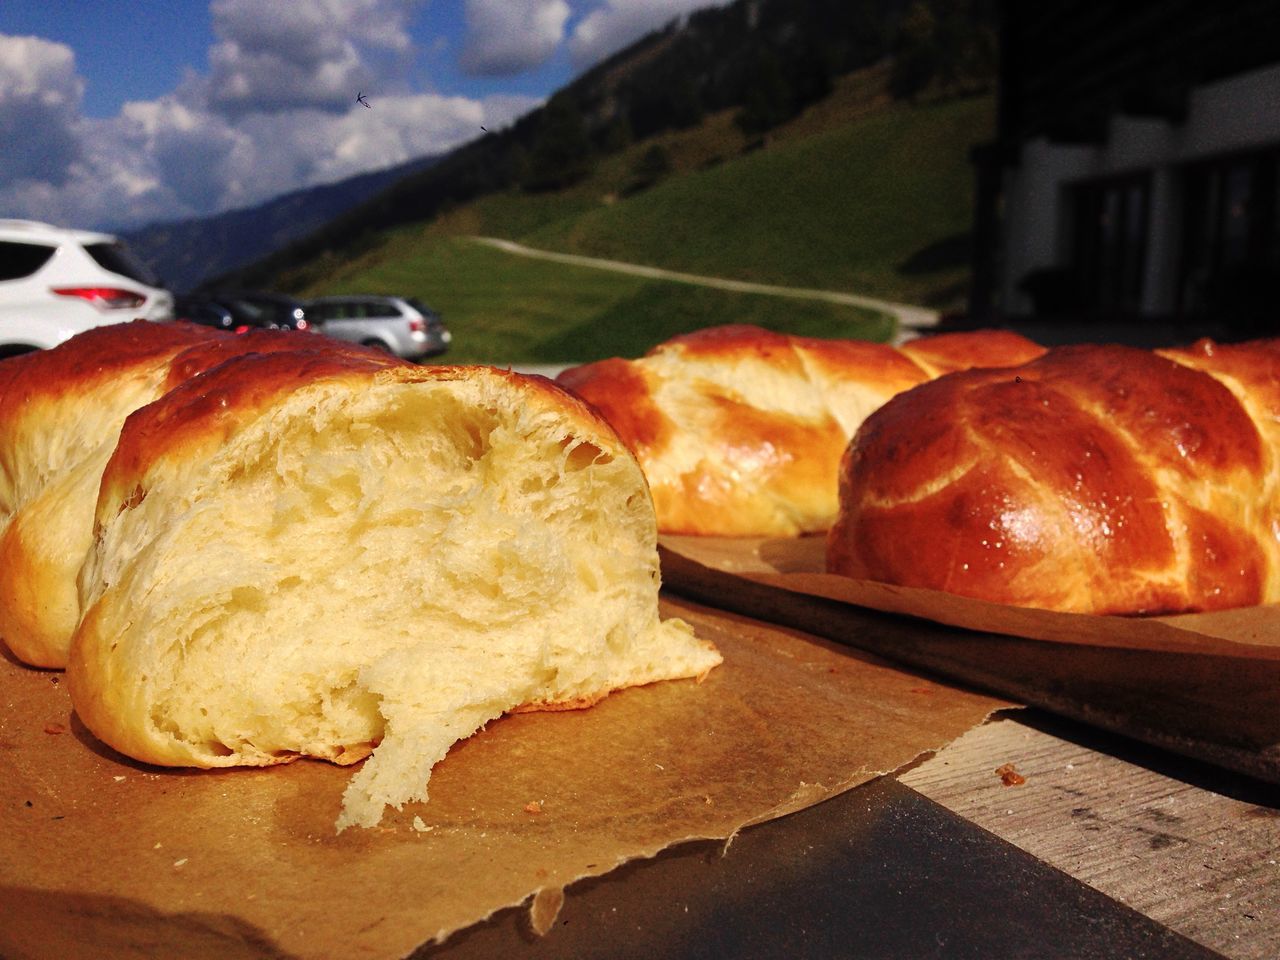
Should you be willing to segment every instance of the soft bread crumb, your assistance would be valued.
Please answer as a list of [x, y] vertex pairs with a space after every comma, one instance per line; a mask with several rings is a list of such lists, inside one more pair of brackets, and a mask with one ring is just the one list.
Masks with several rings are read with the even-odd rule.
[[516, 708], [585, 705], [620, 687], [705, 674], [721, 659], [681, 621], [658, 621], [656, 524], [643, 476], [623, 446], [579, 407], [561, 408], [551, 388], [530, 391], [493, 372], [445, 381], [416, 369], [349, 385], [321, 382], [298, 388], [226, 437], [206, 456], [153, 464], [139, 499], [99, 504], [99, 535], [82, 580], [86, 611], [72, 664], [73, 696], [88, 726], [118, 749], [150, 762], [204, 766], [267, 765], [306, 755], [350, 763], [373, 751], [347, 786], [337, 828], [377, 825], [386, 807], [426, 800], [430, 771], [455, 743]]

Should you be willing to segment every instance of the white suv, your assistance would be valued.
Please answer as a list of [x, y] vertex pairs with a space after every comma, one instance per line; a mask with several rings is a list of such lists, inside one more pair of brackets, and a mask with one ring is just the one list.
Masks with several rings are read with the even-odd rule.
[[173, 299], [146, 266], [136, 259], [116, 237], [102, 233], [64, 229], [33, 221], [0, 219], [0, 358], [35, 349], [47, 349], [88, 328], [140, 318], [164, 322], [173, 318]]

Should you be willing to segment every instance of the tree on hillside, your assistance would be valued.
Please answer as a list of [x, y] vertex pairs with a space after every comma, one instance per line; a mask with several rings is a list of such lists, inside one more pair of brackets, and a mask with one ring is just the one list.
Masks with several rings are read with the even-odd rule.
[[994, 81], [997, 59], [997, 46], [994, 14], [985, 0], [915, 0], [904, 15], [893, 48], [893, 63], [889, 82], [890, 92], [895, 98], [914, 100], [929, 92], [945, 95], [966, 94], [985, 89]]
[[640, 192], [654, 185], [670, 174], [673, 168], [670, 156], [667, 150], [660, 144], [652, 144], [637, 160], [631, 168], [631, 177], [623, 189], [625, 196]]
[[590, 138], [581, 112], [571, 98], [560, 92], [550, 99], [543, 110], [530, 154], [525, 188], [534, 191], [561, 189], [580, 181], [592, 171], [594, 159]]
[[624, 111], [617, 110], [599, 131], [594, 138], [597, 148], [603, 153], [608, 154], [617, 153], [634, 143], [634, 138], [629, 119]]
[[742, 108], [733, 120], [744, 134], [750, 137], [766, 132], [791, 117], [794, 112], [794, 99], [792, 89], [784, 73], [782, 64], [778, 56], [769, 47], [759, 47], [756, 52], [743, 100]]
[[664, 130], [690, 128], [701, 122], [705, 113], [696, 74], [706, 65], [685, 60], [676, 60], [672, 63], [660, 62], [654, 66], [638, 70], [620, 89], [627, 108], [629, 123], [637, 139], [645, 139]]

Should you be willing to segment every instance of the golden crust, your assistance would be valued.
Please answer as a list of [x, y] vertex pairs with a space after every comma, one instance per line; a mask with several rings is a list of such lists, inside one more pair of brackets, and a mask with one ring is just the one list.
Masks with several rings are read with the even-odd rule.
[[638, 457], [653, 493], [660, 531], [667, 533], [742, 536], [785, 536], [825, 530], [836, 516], [838, 467], [846, 444], [866, 415], [896, 394], [952, 369], [977, 365], [999, 366], [1024, 362], [1043, 353], [1043, 348], [1013, 333], [993, 331], [940, 335], [897, 348], [877, 343], [789, 336], [746, 325], [728, 325], [701, 330], [660, 343], [639, 360], [609, 359], [564, 371], [557, 380], [596, 407]]
[[129, 415], [104, 474], [100, 502], [127, 502], [153, 463], [166, 457], [193, 456], [197, 447], [219, 445], [240, 425], [256, 417], [275, 398], [316, 380], [369, 375], [387, 367], [409, 365], [392, 357], [358, 356], [330, 351], [320, 344], [318, 349], [243, 354], [213, 366], [204, 375], [181, 382], [159, 400]]
[[1147, 351], [1117, 346], [1061, 347], [1020, 368], [958, 372], [898, 396], [866, 421], [850, 447], [841, 472], [841, 514], [828, 539], [828, 570], [849, 576], [935, 589], [1010, 604], [1093, 613], [1157, 613], [1218, 609], [1280, 600], [1280, 541], [1275, 532], [1280, 510], [1280, 429], [1271, 415], [1280, 408], [1280, 340], [1224, 347], [1206, 342], [1187, 350]]
[[902, 352], [926, 369], [933, 378], [947, 373], [971, 368], [1008, 367], [1029, 362], [1044, 354], [1044, 348], [1013, 332], [1002, 330], [982, 330], [947, 334], [910, 340], [901, 347]]
[[0, 362], [0, 436], [8, 432], [13, 422], [23, 414], [28, 405], [43, 400], [55, 400], [73, 403], [91, 388], [133, 374], [139, 369], [169, 358], [193, 346], [232, 340], [234, 335], [187, 323], [156, 323], [138, 320], [90, 329], [49, 350], [32, 352]]
[[113, 512], [141, 496], [147, 473], [159, 460], [199, 458], [201, 451], [218, 447], [245, 424], [256, 419], [280, 397], [319, 381], [358, 381], [383, 376], [403, 381], [457, 380], [481, 376], [495, 377], [533, 393], [550, 397], [581, 424], [614, 437], [612, 428], [596, 411], [548, 379], [486, 366], [418, 366], [378, 351], [335, 349], [324, 343], [313, 350], [299, 349], [249, 353], [233, 357], [178, 385], [158, 401], [140, 409], [128, 418], [103, 476], [98, 509]]

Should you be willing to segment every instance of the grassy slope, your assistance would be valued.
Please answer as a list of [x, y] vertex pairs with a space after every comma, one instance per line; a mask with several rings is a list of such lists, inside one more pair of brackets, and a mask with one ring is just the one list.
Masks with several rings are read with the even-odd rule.
[[[967, 155], [970, 146], [989, 129], [991, 103], [986, 97], [916, 107], [892, 106], [852, 124], [747, 154], [736, 161], [675, 178], [635, 197], [547, 224], [517, 237], [531, 245], [764, 282], [840, 289], [906, 301], [951, 306], [968, 270], [963, 255], [972, 212], [972, 174]], [[943, 260], [943, 270], [913, 270], [913, 263]]]
[[620, 199], [632, 166], [649, 142], [604, 159], [589, 180], [561, 194], [489, 196], [424, 226], [389, 233], [357, 256], [312, 264], [301, 290], [305, 294], [388, 291], [420, 296], [440, 309], [455, 332], [454, 361], [553, 362], [635, 354], [675, 333], [717, 323], [746, 322], [809, 335], [885, 338], [893, 331], [887, 318], [854, 308], [723, 292], [514, 257], [460, 239], [469, 234], [492, 234], [541, 246], [736, 278], [844, 290], [944, 307], [958, 303], [966, 274], [963, 239], [972, 209], [968, 147], [989, 133], [992, 107], [989, 97], [914, 107], [886, 102], [880, 77], [873, 72], [843, 79], [835, 94], [771, 136], [767, 148], [747, 153], [728, 113], [711, 117], [698, 128], [659, 138], [673, 159], [674, 175], [651, 190]]
[[312, 288], [306, 293], [395, 291], [424, 298], [443, 314], [456, 337], [449, 361], [552, 363], [637, 355], [667, 337], [714, 323], [745, 322], [812, 335], [885, 339], [893, 332], [890, 320], [868, 312], [826, 304], [730, 293], [517, 257], [457, 237], [412, 228], [388, 237], [383, 245]]

